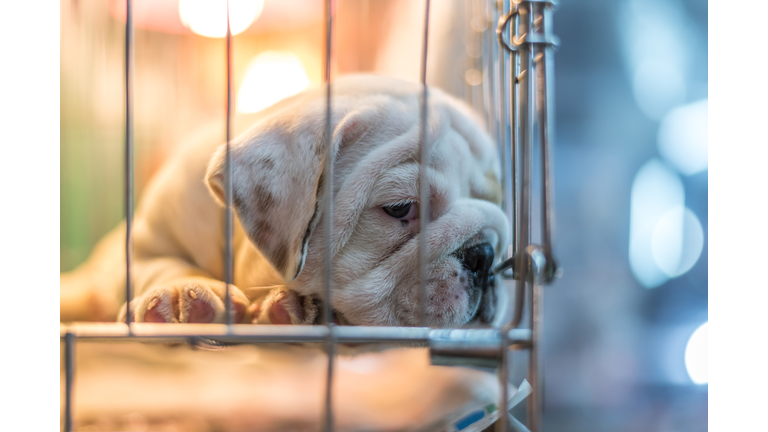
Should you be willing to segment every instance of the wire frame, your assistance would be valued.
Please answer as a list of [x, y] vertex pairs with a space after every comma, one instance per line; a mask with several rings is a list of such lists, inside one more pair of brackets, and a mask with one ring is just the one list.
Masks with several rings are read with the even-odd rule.
[[325, 246], [324, 250], [325, 260], [324, 283], [323, 322], [327, 329], [327, 335], [325, 343], [326, 353], [328, 361], [326, 375], [324, 414], [323, 418], [324, 430], [329, 432], [333, 430], [333, 412], [332, 393], [335, 349], [334, 330], [332, 320], [333, 249], [333, 200], [334, 166], [335, 152], [333, 148], [332, 125], [332, 85], [331, 78], [334, 4], [333, 0], [325, 0], [325, 36], [324, 59], [324, 80], [326, 91], [326, 103], [324, 133], [324, 140], [327, 150], [324, 173], [324, 194], [323, 211], [325, 215]]
[[125, 283], [126, 297], [126, 324], [130, 327], [132, 319], [131, 302], [133, 298], [132, 286], [132, 240], [134, 189], [134, 171], [133, 121], [133, 86], [134, 50], [132, 0], [126, 0], [126, 14], [124, 62], [125, 66], [125, 171], [125, 188], [124, 201], [126, 217], [126, 232], [125, 251], [126, 279]]
[[225, 322], [230, 327], [233, 323], [233, 307], [230, 287], [233, 283], [234, 266], [233, 261], [233, 227], [234, 223], [233, 216], [233, 171], [231, 150], [232, 130], [232, 110], [234, 101], [232, 84], [233, 78], [232, 57], [232, 38], [230, 18], [229, 1], [227, 1], [226, 13], [227, 17], [226, 36], [226, 117], [225, 131], [226, 135], [225, 169], [224, 180], [225, 202], [224, 232], [225, 242], [224, 260], [225, 292]]
[[[428, 329], [426, 264], [428, 260], [427, 237], [429, 226], [429, 113], [427, 77], [427, 57], [429, 42], [430, 0], [425, 0], [425, 8], [420, 73], [421, 86], [419, 129], [420, 156], [419, 175], [420, 232], [419, 237], [419, 327], [336, 327], [332, 321], [333, 264], [332, 260], [333, 166], [335, 151], [332, 146], [332, 87], [331, 72], [335, 5], [333, 0], [325, 0], [324, 39], [324, 79], [326, 94], [325, 121], [323, 139], [327, 149], [324, 179], [325, 248], [323, 326], [233, 326], [234, 309], [230, 289], [233, 282], [233, 246], [232, 166], [231, 155], [233, 95], [233, 43], [227, 2], [226, 66], [226, 130], [224, 235], [225, 318], [225, 325], [184, 325], [132, 323], [131, 301], [133, 297], [132, 262], [132, 231], [134, 194], [133, 161], [133, 84], [134, 54], [132, 0], [127, 0], [125, 38], [125, 187], [124, 196], [126, 216], [126, 324], [77, 324], [60, 327], [60, 335], [65, 343], [65, 388], [64, 431], [73, 429], [72, 409], [75, 363], [75, 347], [77, 339], [100, 341], [194, 342], [198, 340], [213, 340], [227, 343], [324, 342], [328, 361], [322, 418], [323, 430], [332, 431], [334, 427], [332, 389], [336, 343], [383, 342], [429, 347], [432, 364], [498, 366], [501, 388], [500, 415], [497, 430], [507, 431], [510, 421], [523, 428], [514, 418], [507, 418], [508, 374], [512, 349], [529, 350], [528, 379], [534, 391], [528, 405], [528, 425], [533, 432], [541, 430], [541, 404], [542, 400], [540, 340], [542, 308], [541, 287], [552, 280], [556, 269], [552, 254], [552, 199], [551, 146], [554, 138], [553, 69], [553, 51], [559, 42], [551, 33], [551, 15], [557, 4], [549, 0], [479, 0], [473, 9], [479, 22], [497, 23], [495, 44], [492, 25], [481, 25], [482, 67], [482, 104], [489, 129], [498, 144], [502, 163], [504, 207], [511, 224], [514, 240], [503, 261], [493, 269], [497, 275], [514, 280], [515, 292], [511, 320], [500, 329], [480, 330]], [[531, 181], [535, 126], [539, 126], [542, 193], [542, 245], [531, 245]], [[521, 328], [523, 309], [526, 304], [531, 312], [530, 329]], [[531, 289], [526, 302], [526, 286]]]
[[423, 32], [423, 40], [420, 70], [420, 78], [422, 89], [419, 130], [420, 155], [419, 174], [419, 210], [420, 214], [419, 253], [419, 294], [420, 322], [421, 326], [427, 326], [428, 322], [427, 309], [427, 278], [426, 265], [428, 261], [427, 236], [430, 217], [430, 188], [428, 173], [430, 150], [428, 138], [428, 88], [426, 83], [429, 33], [429, 20], [430, 0], [425, 0], [425, 18]]

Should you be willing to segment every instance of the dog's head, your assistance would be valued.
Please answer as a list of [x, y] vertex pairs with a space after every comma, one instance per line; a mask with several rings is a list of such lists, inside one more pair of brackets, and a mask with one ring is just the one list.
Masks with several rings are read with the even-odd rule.
[[[233, 201], [238, 218], [253, 243], [295, 291], [302, 295], [322, 294], [325, 242], [324, 230], [318, 228], [326, 217], [333, 217], [333, 281], [332, 306], [342, 323], [358, 325], [419, 325], [419, 241], [420, 85], [394, 79], [368, 76], [342, 78], [333, 83], [332, 144], [330, 155], [334, 158], [333, 215], [323, 214], [325, 161], [329, 153], [323, 138], [326, 115], [325, 90], [308, 91], [277, 104], [254, 128], [234, 141], [231, 150], [233, 177]], [[495, 312], [498, 287], [489, 269], [508, 241], [508, 222], [500, 207], [500, 169], [495, 147], [469, 108], [438, 90], [429, 89], [427, 143], [430, 149], [427, 177], [430, 190], [426, 305], [427, 323], [432, 326], [459, 326], [475, 321], [492, 322]], [[212, 159], [207, 176], [209, 187], [220, 202], [223, 198], [224, 147]]]

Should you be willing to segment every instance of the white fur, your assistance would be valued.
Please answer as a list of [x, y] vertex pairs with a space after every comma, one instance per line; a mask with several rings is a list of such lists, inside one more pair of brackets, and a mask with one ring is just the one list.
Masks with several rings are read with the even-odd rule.
[[[399, 80], [368, 76], [339, 78], [333, 85], [334, 227], [334, 280], [332, 305], [346, 323], [361, 325], [417, 325], [419, 220], [404, 224], [383, 212], [382, 205], [419, 200], [419, 117], [421, 86]], [[294, 96], [260, 113], [261, 118], [252, 129], [236, 139], [232, 144], [233, 184], [236, 207], [234, 238], [234, 296], [237, 301], [259, 305], [258, 322], [268, 322], [265, 313], [273, 304], [276, 290], [291, 290], [297, 294], [292, 301], [312, 306], [301, 299], [322, 294], [324, 234], [320, 228], [328, 215], [322, 213], [324, 195], [320, 184], [327, 153], [322, 139], [325, 116], [325, 90], [317, 89]], [[222, 211], [224, 148], [211, 142], [189, 147], [165, 167], [150, 184], [137, 210], [134, 228], [135, 317], [141, 321], [146, 308], [155, 297], [165, 313], [171, 314], [169, 303], [177, 295], [180, 311], [171, 319], [184, 322], [189, 288], [211, 302], [219, 323], [223, 318], [223, 215]], [[508, 242], [508, 223], [500, 207], [500, 169], [493, 143], [468, 108], [438, 90], [429, 89], [428, 144], [431, 150], [428, 175], [431, 192], [431, 223], [428, 230], [427, 323], [436, 326], [466, 324], [472, 314], [458, 259], [450, 255], [458, 249], [485, 241], [492, 243], [498, 258]], [[72, 274], [62, 276], [62, 320], [89, 318], [87, 307], [99, 309], [89, 317], [115, 316], [124, 278], [121, 269], [124, 225], [105, 238], [89, 261]]]

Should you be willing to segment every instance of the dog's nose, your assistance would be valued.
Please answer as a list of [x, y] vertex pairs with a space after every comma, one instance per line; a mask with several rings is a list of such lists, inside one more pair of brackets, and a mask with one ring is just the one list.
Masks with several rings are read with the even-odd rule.
[[494, 251], [490, 243], [481, 243], [466, 250], [463, 257], [463, 266], [469, 271], [484, 279], [488, 274], [494, 259]]

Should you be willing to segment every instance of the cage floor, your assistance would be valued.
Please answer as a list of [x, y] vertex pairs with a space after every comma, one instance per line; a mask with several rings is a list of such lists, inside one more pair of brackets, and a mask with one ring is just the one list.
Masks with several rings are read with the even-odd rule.
[[[318, 350], [295, 346], [235, 346], [216, 351], [200, 350], [186, 345], [170, 346], [158, 344], [126, 343], [82, 343], [77, 343], [73, 409], [75, 430], [148, 431], [312, 431], [320, 429], [327, 363], [325, 355]], [[413, 430], [439, 419], [480, 394], [495, 395], [499, 391], [495, 374], [465, 368], [430, 366], [427, 349], [401, 349], [352, 356], [338, 356], [335, 364], [333, 396], [336, 431], [378, 431]], [[64, 374], [62, 361], [61, 381], [63, 413]]]

